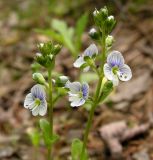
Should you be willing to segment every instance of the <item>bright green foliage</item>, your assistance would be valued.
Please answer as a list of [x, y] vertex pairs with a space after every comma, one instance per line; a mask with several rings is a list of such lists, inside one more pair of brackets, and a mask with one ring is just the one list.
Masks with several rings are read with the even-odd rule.
[[87, 24], [88, 20], [88, 15], [86, 12], [85, 14], [81, 16], [79, 20], [77, 22], [75, 30], [75, 34], [76, 38], [75, 43], [75, 49], [79, 52], [81, 48], [81, 40], [82, 36]]
[[[83, 142], [82, 141], [78, 139], [74, 139], [71, 146], [71, 152], [72, 160], [79, 160], [80, 159], [80, 155], [82, 150]], [[88, 160], [87, 152], [86, 151], [83, 158], [82, 156], [82, 160]]]
[[68, 27], [67, 23], [66, 22], [61, 20], [53, 19], [51, 25], [52, 28], [50, 29], [44, 29], [46, 30], [40, 29], [36, 29], [37, 32], [44, 34], [50, 37], [54, 40], [57, 41], [62, 44], [69, 49], [73, 56], [74, 57], [78, 57], [76, 56], [80, 53], [81, 45], [81, 40], [82, 36], [87, 24], [88, 20], [88, 14], [85, 13], [84, 15], [80, 17], [76, 24], [76, 27]]
[[53, 20], [52, 21], [52, 28], [56, 31], [57, 31], [60, 36], [61, 40], [61, 44], [62, 43], [69, 48], [69, 49], [74, 55], [75, 51], [75, 48], [74, 48], [72, 40], [74, 36], [74, 29], [70, 27], [69, 29], [67, 25], [64, 21], [63, 21], [55, 19]]
[[50, 145], [56, 142], [59, 138], [59, 136], [54, 134], [51, 136], [51, 128], [50, 124], [47, 120], [43, 119], [40, 119], [39, 123], [40, 125], [40, 127], [42, 131], [44, 142], [47, 147], [50, 147]]

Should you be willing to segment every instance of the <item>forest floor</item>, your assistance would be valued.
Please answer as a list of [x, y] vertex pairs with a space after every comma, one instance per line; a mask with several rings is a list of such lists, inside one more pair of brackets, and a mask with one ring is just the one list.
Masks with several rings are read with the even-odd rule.
[[[32, 117], [30, 112], [23, 107], [23, 102], [26, 95], [34, 84], [31, 75], [30, 66], [33, 61], [33, 57], [37, 51], [36, 44], [47, 40], [48, 38], [33, 31], [37, 27], [42, 27], [41, 17], [34, 19], [33, 17], [26, 19], [19, 19], [18, 14], [15, 10], [5, 6], [1, 1], [0, 6], [3, 17], [0, 22], [0, 107], [0, 160], [33, 160], [34, 150], [27, 135], [27, 130], [36, 124], [36, 118]], [[124, 56], [127, 64], [132, 68], [133, 76], [132, 80], [126, 83], [120, 83], [115, 92], [111, 96], [108, 103], [99, 106], [96, 111], [91, 131], [89, 136], [88, 147], [89, 154], [92, 160], [109, 160], [113, 159], [110, 154], [101, 136], [100, 130], [102, 126], [114, 122], [126, 121], [128, 123], [133, 127], [146, 123], [152, 118], [153, 112], [153, 39], [153, 11], [150, 5], [145, 5], [134, 15], [127, 11], [125, 6], [124, 11], [121, 11], [121, 14], [117, 14], [118, 19], [118, 23], [113, 33], [115, 39], [115, 43], [113, 49], [120, 51]], [[65, 97], [54, 109], [54, 129], [61, 137], [59, 142], [55, 145], [54, 154], [55, 160], [68, 160], [70, 153], [70, 146], [73, 138], [82, 138], [83, 132], [88, 115], [88, 112], [82, 108], [71, 109], [68, 105], [67, 99]], [[124, 142], [122, 155], [124, 160], [153, 160], [153, 129], [150, 127], [142, 134]], [[62, 49], [61, 53], [58, 57], [56, 65], [56, 70], [71, 77], [73, 79], [77, 78], [78, 72], [72, 65], [73, 60], [70, 56], [66, 49]], [[40, 148], [40, 155], [38, 155], [38, 160], [44, 160], [45, 150], [42, 144]], [[85, 33], [83, 37], [83, 44], [86, 46], [91, 43], [87, 33]]]

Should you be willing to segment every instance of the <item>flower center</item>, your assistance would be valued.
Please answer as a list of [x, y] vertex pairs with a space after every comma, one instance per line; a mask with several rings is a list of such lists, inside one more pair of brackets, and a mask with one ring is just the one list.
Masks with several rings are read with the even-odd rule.
[[119, 70], [118, 66], [114, 66], [113, 68], [112, 66], [112, 72], [116, 75]]
[[38, 98], [36, 98], [35, 101], [35, 106], [39, 106], [41, 104], [41, 100]]

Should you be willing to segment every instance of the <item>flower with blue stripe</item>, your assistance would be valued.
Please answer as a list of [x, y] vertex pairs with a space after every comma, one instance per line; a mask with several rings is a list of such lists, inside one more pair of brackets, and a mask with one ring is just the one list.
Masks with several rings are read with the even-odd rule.
[[33, 86], [31, 90], [31, 93], [27, 94], [27, 95], [24, 102], [24, 107], [32, 111], [32, 115], [35, 116], [39, 115], [44, 116], [46, 114], [47, 110], [46, 94], [44, 89], [42, 85], [36, 84], [38, 85]]
[[89, 85], [86, 83], [82, 83], [82, 84], [78, 82], [72, 82], [68, 81], [65, 86], [65, 87], [69, 89], [69, 93], [68, 91], [69, 96], [69, 100], [71, 103], [70, 105], [73, 107], [77, 107], [83, 105], [86, 101], [88, 99], [89, 89]]
[[130, 67], [128, 65], [124, 64], [124, 59], [121, 53], [117, 51], [113, 51], [108, 55], [107, 59], [107, 63], [104, 66], [104, 74], [107, 79], [112, 81], [115, 87], [116, 86], [117, 86], [119, 82], [119, 80], [123, 81], [127, 81], [131, 79], [132, 77], [132, 73]]

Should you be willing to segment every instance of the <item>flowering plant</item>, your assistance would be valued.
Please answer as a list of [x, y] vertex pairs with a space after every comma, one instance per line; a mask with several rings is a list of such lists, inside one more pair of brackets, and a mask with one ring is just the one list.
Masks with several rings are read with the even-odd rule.
[[[54, 133], [53, 130], [53, 107], [55, 103], [62, 95], [58, 93], [57, 92], [55, 97], [54, 92], [54, 88], [59, 88], [63, 87], [68, 80], [68, 77], [64, 76], [60, 76], [56, 78], [56, 80], [53, 79], [52, 75], [55, 63], [55, 59], [57, 54], [59, 53], [61, 49], [61, 45], [54, 45], [50, 42], [46, 42], [48, 43], [39, 43], [38, 47], [40, 51], [39, 53], [36, 53], [35, 62], [33, 66], [33, 68], [38, 65], [35, 64], [38, 64], [47, 70], [48, 73], [47, 80], [44, 77], [40, 72], [41, 71], [34, 72], [32, 77], [37, 84], [32, 87], [31, 92], [27, 94], [25, 98], [24, 105], [25, 108], [29, 109], [32, 113], [33, 116], [45, 116], [47, 113], [48, 119], [48, 120], [44, 119], [40, 119], [40, 127], [42, 131], [42, 135], [43, 139], [48, 151], [47, 158], [49, 160], [53, 158], [52, 155], [52, 147], [55, 142], [59, 139], [59, 136]], [[39, 145], [39, 140], [41, 136], [38, 131], [34, 130], [34, 132], [29, 134], [31, 135], [30, 136], [35, 147]], [[63, 95], [65, 94], [64, 92]]]
[[[84, 132], [84, 136], [83, 141], [76, 139], [72, 142], [71, 151], [72, 160], [87, 160], [88, 158], [86, 147], [89, 133], [91, 127], [95, 109], [97, 108], [99, 104], [104, 102], [104, 100], [108, 97], [115, 87], [119, 84], [119, 80], [123, 81], [127, 81], [131, 79], [132, 73], [130, 67], [124, 63], [124, 59], [121, 53], [117, 51], [110, 52], [110, 50], [114, 41], [113, 37], [110, 34], [115, 26], [116, 22], [112, 15], [108, 16], [108, 11], [106, 7], [99, 10], [95, 9], [93, 13], [96, 28], [92, 28], [89, 33], [90, 37], [98, 43], [102, 48], [102, 52], [98, 51], [98, 47], [93, 43], [77, 58], [73, 64], [74, 67], [79, 68], [85, 72], [92, 70], [97, 74], [98, 80], [95, 93], [91, 96], [89, 96], [89, 85], [85, 82], [82, 83], [78, 82], [70, 82], [66, 76], [62, 76], [58, 77], [54, 81], [52, 75], [55, 64], [56, 55], [60, 52], [61, 46], [59, 45], [54, 45], [50, 42], [46, 43], [42, 43], [38, 45], [40, 52], [36, 54], [35, 61], [40, 65], [46, 69], [48, 73], [47, 82], [45, 77], [39, 72], [34, 72], [33, 77], [37, 84], [31, 88], [31, 92], [27, 94], [24, 103], [24, 107], [32, 111], [33, 117], [38, 115], [43, 116], [48, 113], [48, 121], [44, 119], [40, 119], [40, 127], [42, 131], [42, 135], [46, 146], [48, 150], [47, 159], [52, 159], [52, 148], [53, 144], [57, 141], [59, 137], [53, 131], [53, 107], [56, 100], [60, 97], [58, 92], [56, 97], [54, 97], [54, 87], [61, 87], [65, 89], [64, 95], [68, 91], [70, 106], [74, 107], [78, 107], [85, 104], [88, 100], [91, 104], [91, 106], [87, 124]], [[97, 59], [100, 62], [98, 66], [96, 64]], [[39, 138], [37, 131], [37, 136], [30, 136]], [[38, 144], [38, 139], [36, 143], [33, 144]]]
[[[106, 7], [99, 10], [95, 9], [93, 13], [96, 29], [92, 28], [89, 33], [90, 37], [98, 43], [102, 48], [102, 53], [98, 53], [98, 49], [95, 44], [91, 44], [84, 52], [74, 63], [74, 67], [82, 69], [84, 72], [89, 71], [89, 69], [93, 70], [97, 74], [98, 78], [98, 82], [96, 91], [90, 99], [91, 103], [91, 107], [89, 115], [88, 120], [84, 134], [83, 142], [77, 139], [73, 141], [71, 150], [72, 154], [72, 159], [77, 159], [84, 160], [88, 159], [86, 148], [89, 132], [91, 127], [95, 109], [97, 108], [99, 104], [104, 102], [104, 101], [110, 94], [113, 90], [119, 83], [119, 79], [122, 81], [127, 81], [131, 79], [132, 75], [131, 69], [128, 65], [124, 64], [124, 59], [121, 53], [117, 51], [113, 51], [109, 53], [109, 49], [110, 50], [115, 39], [110, 34], [115, 26], [116, 22], [112, 15], [108, 16], [108, 11]], [[74, 82], [69, 84], [69, 88], [70, 90], [69, 95], [69, 99], [72, 107], [76, 106], [77, 107], [83, 105], [88, 98], [89, 90], [88, 84], [84, 83], [84, 87], [78, 82]], [[99, 66], [96, 65], [96, 60], [99, 60], [101, 62]], [[75, 95], [73, 92], [71, 91], [75, 91]], [[78, 145], [80, 149], [78, 151]], [[82, 96], [85, 95], [85, 99], [84, 96]]]

